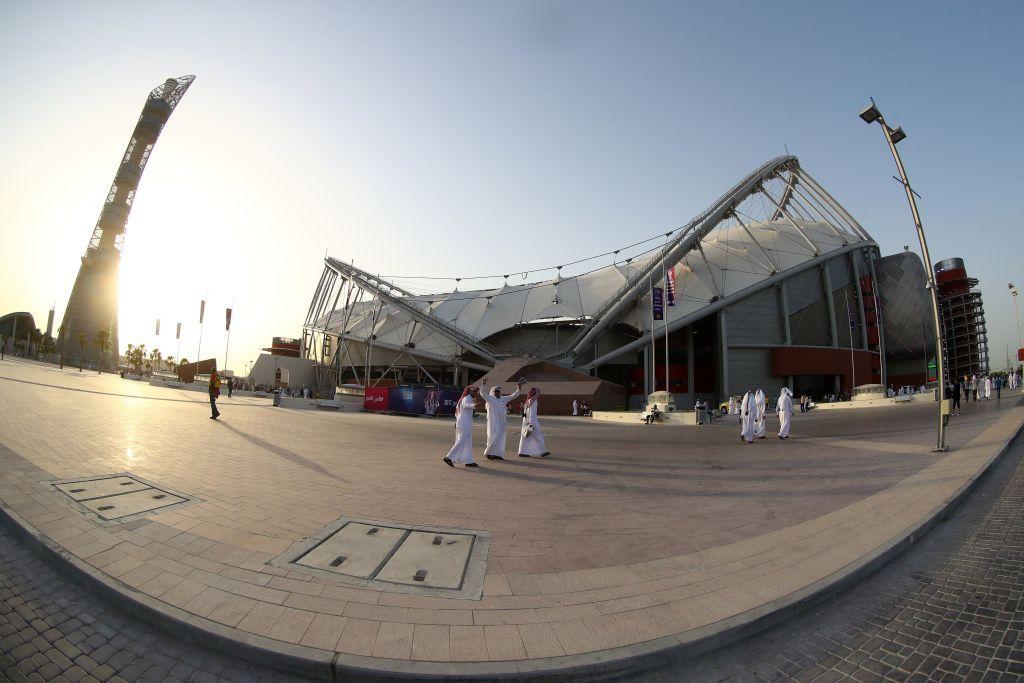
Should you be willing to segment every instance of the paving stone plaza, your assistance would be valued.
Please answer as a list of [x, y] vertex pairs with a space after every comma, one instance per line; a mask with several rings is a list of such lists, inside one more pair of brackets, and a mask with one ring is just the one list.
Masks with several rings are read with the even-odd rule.
[[770, 438], [743, 445], [733, 423], [696, 428], [599, 423], [583, 418], [544, 418], [551, 459], [483, 460], [484, 421], [473, 429], [480, 468], [451, 470], [439, 461], [452, 442], [452, 421], [277, 409], [261, 398], [222, 399], [222, 420], [210, 421], [204, 395], [31, 363], [0, 361], [0, 497], [5, 522], [0, 540], [0, 670], [11, 680], [187, 680], [392, 679], [397, 677], [669, 680], [1020, 679], [1024, 662], [1021, 601], [1022, 561], [1020, 448], [1010, 445], [1024, 419], [1017, 392], [981, 404], [968, 403], [950, 425], [948, 454], [932, 455], [934, 405], [796, 413], [791, 440]]

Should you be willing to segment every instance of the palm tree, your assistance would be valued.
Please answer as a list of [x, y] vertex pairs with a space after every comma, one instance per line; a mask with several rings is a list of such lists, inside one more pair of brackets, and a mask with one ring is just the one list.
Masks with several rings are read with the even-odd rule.
[[55, 341], [52, 337], [47, 335], [42, 339], [40, 347], [40, 352], [43, 354], [48, 355], [52, 354], [56, 347]]
[[183, 357], [178, 361], [177, 366], [185, 365], [189, 364], [190, 361], [185, 357]]
[[98, 375], [102, 370], [103, 359], [107, 350], [111, 348], [112, 344], [110, 338], [110, 334], [109, 330], [98, 330], [95, 334], [93, 342], [93, 345], [99, 349], [99, 360], [97, 368]]
[[87, 342], [87, 338], [83, 332], [79, 332], [76, 336], [75, 340], [79, 344], [80, 348], [79, 367], [80, 373], [82, 370], [82, 362], [84, 354], [84, 347]]
[[26, 352], [28, 353], [34, 350], [34, 355], [37, 356], [40, 351], [40, 347], [44, 336], [42, 332], [37, 328], [30, 330], [28, 335]]
[[133, 364], [135, 367], [137, 373], [141, 374], [142, 368], [146, 355], [145, 344], [141, 344], [135, 347], [135, 356], [133, 360]]
[[158, 371], [159, 371], [160, 367], [160, 363], [162, 358], [162, 353], [158, 349], [154, 349], [150, 352], [149, 356], [152, 362], [152, 367]]
[[165, 358], [165, 362], [170, 373], [174, 373], [174, 356], [168, 356]]

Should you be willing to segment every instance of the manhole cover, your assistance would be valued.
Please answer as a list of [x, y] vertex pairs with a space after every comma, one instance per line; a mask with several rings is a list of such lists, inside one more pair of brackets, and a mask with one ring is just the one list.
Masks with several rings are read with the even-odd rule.
[[51, 482], [54, 488], [67, 496], [81, 509], [94, 514], [102, 521], [108, 522], [121, 521], [128, 517], [193, 502], [195, 499], [152, 484], [130, 474], [112, 474], [79, 479]]
[[314, 548], [307, 554], [296, 560], [298, 564], [313, 568], [332, 571], [354, 577], [366, 579], [375, 575], [407, 533], [404, 529], [357, 523], [349, 523]]
[[477, 599], [481, 597], [490, 535], [485, 532], [433, 527], [405, 525], [343, 518], [273, 560], [268, 564], [310, 574], [339, 583], [385, 591], [421, 594], [442, 597]]
[[[461, 585], [466, 566], [474, 541], [474, 536], [463, 534], [437, 534], [430, 532], [411, 532], [394, 554], [377, 575], [378, 580], [401, 584], [420, 584], [439, 588], [458, 589]], [[434, 542], [437, 538], [441, 539], [439, 543]]]

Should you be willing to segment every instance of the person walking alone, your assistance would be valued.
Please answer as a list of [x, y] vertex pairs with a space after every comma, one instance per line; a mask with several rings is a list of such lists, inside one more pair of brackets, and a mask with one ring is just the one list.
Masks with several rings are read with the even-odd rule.
[[232, 396], [233, 390], [233, 378], [229, 377], [227, 382], [228, 394], [229, 398], [233, 397]]
[[473, 385], [466, 386], [455, 406], [456, 434], [456, 440], [448, 455], [443, 458], [443, 462], [454, 469], [454, 462], [462, 463], [467, 467], [478, 467], [473, 458], [472, 447], [472, 430], [473, 412], [478, 389]]
[[792, 414], [792, 393], [788, 387], [782, 387], [776, 407], [776, 411], [780, 420], [780, 430], [778, 436], [779, 439], [788, 439], [791, 424]]
[[951, 413], [958, 415], [960, 415], [960, 405], [962, 389], [962, 385], [960, 379], [957, 377], [952, 386], [951, 395], [952, 400]]
[[216, 405], [216, 401], [220, 394], [221, 381], [215, 369], [211, 373], [208, 387], [211, 409], [211, 419], [215, 420], [219, 418], [220, 412]]

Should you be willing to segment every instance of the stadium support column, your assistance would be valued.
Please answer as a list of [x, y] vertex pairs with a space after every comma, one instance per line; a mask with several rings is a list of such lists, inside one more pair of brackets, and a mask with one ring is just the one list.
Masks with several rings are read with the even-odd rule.
[[687, 326], [687, 333], [686, 337], [687, 347], [687, 396], [688, 402], [687, 409], [692, 409], [695, 405], [695, 376], [693, 327], [692, 324]]
[[[792, 334], [789, 313], [788, 295], [786, 285], [786, 280], [782, 279], [779, 283], [778, 288], [779, 294], [781, 315], [783, 324], [783, 328], [784, 342], [786, 346], [792, 346]], [[794, 384], [794, 375], [787, 375], [787, 386], [792, 392]]]
[[646, 406], [647, 397], [649, 397], [651, 392], [650, 389], [650, 346], [645, 343], [643, 347], [643, 359], [644, 371], [643, 375], [644, 389], [644, 403]]
[[718, 356], [718, 380], [721, 393], [718, 397], [718, 401], [728, 400], [731, 393], [729, 384], [727, 327], [725, 315], [725, 309], [723, 308], [716, 313], [717, 321], [717, 331], [719, 351]]

